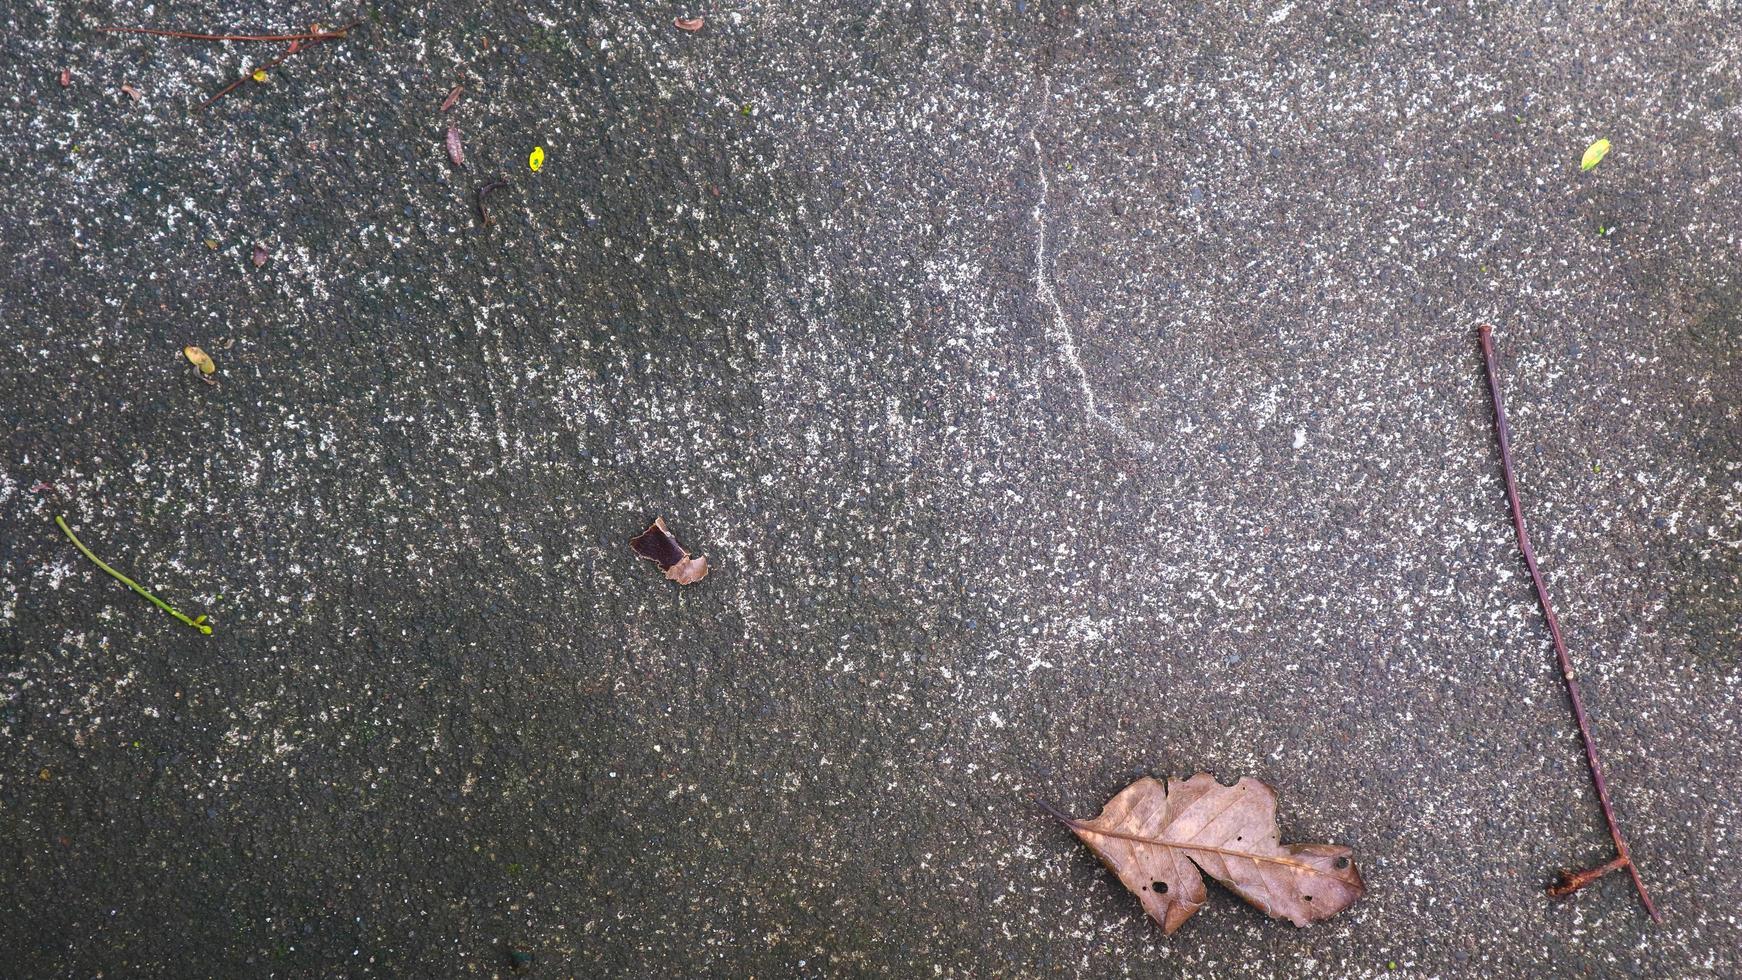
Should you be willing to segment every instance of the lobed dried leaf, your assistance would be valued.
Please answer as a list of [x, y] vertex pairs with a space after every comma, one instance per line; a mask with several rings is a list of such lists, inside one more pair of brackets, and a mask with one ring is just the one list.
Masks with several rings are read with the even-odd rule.
[[1268, 915], [1305, 926], [1340, 912], [1364, 894], [1365, 887], [1348, 847], [1328, 844], [1281, 845], [1275, 815], [1277, 794], [1266, 783], [1247, 777], [1226, 787], [1206, 772], [1184, 780], [1143, 777], [1117, 794], [1094, 820], [1075, 820], [1049, 807], [1119, 878], [1169, 936], [1201, 907], [1207, 896], [1200, 869]]
[[705, 557], [692, 557], [671, 535], [661, 517], [656, 519], [643, 533], [630, 541], [631, 548], [640, 557], [653, 561], [663, 569], [666, 578], [680, 585], [687, 585], [699, 581], [707, 575], [709, 570]]

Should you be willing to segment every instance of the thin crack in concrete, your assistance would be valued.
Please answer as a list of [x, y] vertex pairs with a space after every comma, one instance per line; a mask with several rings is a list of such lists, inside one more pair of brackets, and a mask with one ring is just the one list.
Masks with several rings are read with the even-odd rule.
[[[1051, 323], [1046, 326], [1047, 337], [1057, 346], [1060, 358], [1076, 377], [1087, 415], [1123, 439], [1147, 451], [1154, 452], [1158, 447], [1139, 436], [1121, 421], [1102, 412], [1086, 371], [1079, 357], [1075, 341], [1047, 271], [1046, 245], [1048, 233], [1047, 208], [1050, 191], [1050, 183], [1038, 134], [1038, 121], [1030, 132], [1041, 190], [1034, 209], [1034, 221], [1036, 229], [1035, 266], [1036, 297], [1052, 311]], [[1050, 78], [1043, 82], [1042, 113], [1050, 102]]]

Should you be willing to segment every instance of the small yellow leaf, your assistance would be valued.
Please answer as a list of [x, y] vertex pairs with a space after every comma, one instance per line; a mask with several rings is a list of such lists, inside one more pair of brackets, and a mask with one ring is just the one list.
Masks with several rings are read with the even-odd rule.
[[1608, 139], [1599, 139], [1590, 145], [1583, 155], [1581, 166], [1581, 171], [1589, 171], [1599, 164], [1609, 151], [1611, 145]]
[[529, 157], [529, 165], [532, 171], [536, 172], [540, 171], [544, 163], [545, 157], [545, 152], [542, 145], [534, 148]]
[[200, 347], [189, 345], [184, 348], [183, 354], [189, 362], [198, 368], [202, 374], [209, 375], [215, 373], [216, 369], [214, 362]]
[[264, 84], [267, 80], [267, 73], [264, 68], [256, 68], [253, 72], [251, 78], [257, 83]]

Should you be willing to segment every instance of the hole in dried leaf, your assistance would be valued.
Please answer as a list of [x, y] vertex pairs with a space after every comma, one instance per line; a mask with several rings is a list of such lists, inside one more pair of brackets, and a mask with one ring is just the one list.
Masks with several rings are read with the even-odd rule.
[[1349, 858], [1345, 856], [1341, 857], [1338, 857], [1335, 862], [1335, 867], [1339, 869], [1344, 869], [1348, 867], [1350, 863]]
[[1308, 902], [1312, 902], [1312, 897], [1304, 895], [1302, 897], [1304, 901]]
[[1168, 890], [1168, 883], [1161, 881], [1155, 881], [1152, 886], [1157, 893], [1166, 893]]

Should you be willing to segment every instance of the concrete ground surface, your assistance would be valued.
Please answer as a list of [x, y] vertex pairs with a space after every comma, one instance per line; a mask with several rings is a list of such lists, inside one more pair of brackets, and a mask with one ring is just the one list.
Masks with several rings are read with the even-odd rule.
[[[697, 10], [607, 2], [20, 3], [0, 13], [0, 348], [0, 973], [10, 977], [1260, 977], [1703, 977], [1741, 974], [1742, 472], [1742, 31], [1731, 3], [1129, 4], [717, 3]], [[1171, 940], [1033, 797], [1088, 815], [1136, 775], [1205, 772], [1277, 786], [1284, 839], [1351, 844], [1371, 889], [1350, 911], [1305, 931], [1267, 919], [1223, 890]], [[1545, 631], [1508, 524], [1474, 326], [1496, 324], [1526, 505], [1589, 700], [1623, 823], [1666, 918], [1653, 926], [1619, 875], [1559, 903], [1542, 893], [1557, 871], [1611, 856]], [[280, 48], [98, 33], [101, 24], [274, 32], [362, 19], [199, 113], [196, 104]], [[714, 571], [679, 590], [625, 543], [659, 515]], [[57, 513], [101, 556], [216, 630], [202, 637], [99, 572], [54, 527]], [[181, 359], [186, 343], [212, 353], [215, 387]], [[474, 191], [495, 178], [493, 225], [479, 225]], [[1588, 174], [1577, 163], [1599, 136], [1615, 148]], [[442, 147], [450, 123], [463, 137], [463, 168]]]

